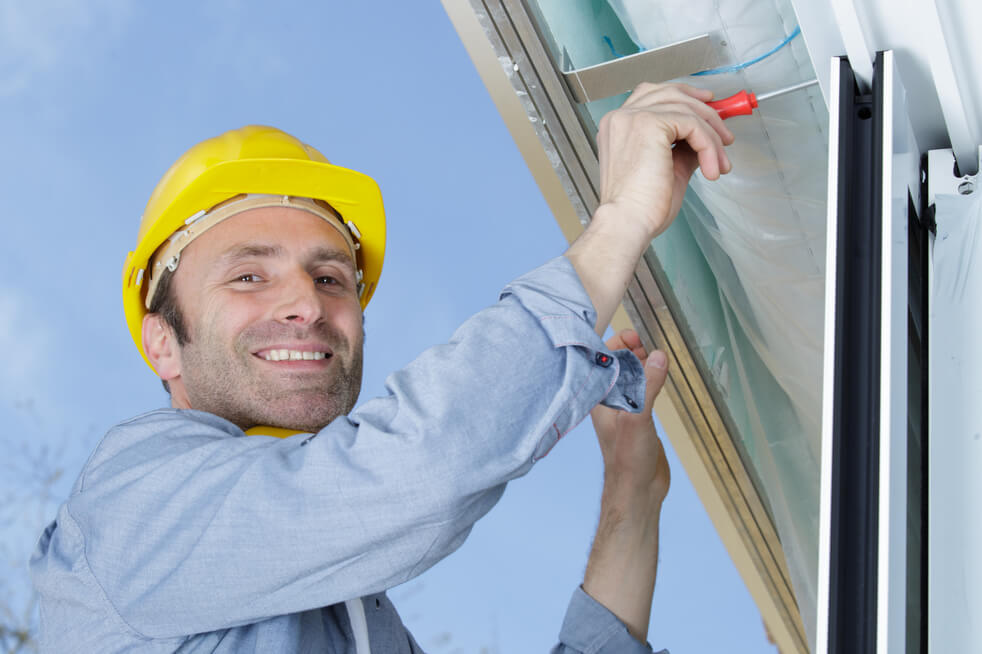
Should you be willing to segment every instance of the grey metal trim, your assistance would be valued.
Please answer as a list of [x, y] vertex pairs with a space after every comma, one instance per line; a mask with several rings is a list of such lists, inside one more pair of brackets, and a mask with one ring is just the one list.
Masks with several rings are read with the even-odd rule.
[[[785, 654], [809, 652], [780, 540], [765, 504], [753, 481], [753, 472], [744, 464], [724, 402], [715, 400], [705, 380], [711, 378], [687, 344], [693, 341], [670, 285], [665, 280], [653, 251], [649, 251], [628, 288], [623, 306], [647, 346], [662, 349], [668, 353], [671, 373], [666, 389], [715, 484], [753, 560], [756, 574], [766, 588], [792, 641]], [[515, 92], [582, 224], [586, 225], [599, 203], [599, 166], [591, 130], [577, 110], [574, 97], [549, 53], [525, 3], [520, 0], [463, 0], [470, 5]]]
[[[470, 0], [485, 9], [477, 14], [489, 38], [497, 37], [498, 41], [492, 44], [497, 51], [507, 53], [514, 66], [514, 75], [510, 78], [531, 119], [535, 118], [536, 132], [547, 151], [557, 172], [561, 169], [569, 176], [564, 181], [567, 194], [575, 202], [581, 202], [577, 207], [582, 225], [586, 224], [599, 202], [599, 165], [592, 140], [587, 135], [572, 103], [568, 101], [568, 89], [557, 75], [543, 76], [536, 74], [541, 70], [552, 70], [552, 60], [523, 4], [518, 0]], [[563, 165], [558, 167], [557, 156]]]
[[656, 347], [669, 354], [670, 383], [666, 387], [690, 434], [694, 435], [703, 462], [727, 503], [730, 514], [739, 525], [743, 538], [748, 544], [759, 576], [776, 602], [783, 610], [782, 619], [795, 638], [796, 652], [807, 652], [808, 648], [782, 546], [771, 516], [754, 483], [754, 475], [744, 464], [740, 454], [740, 447], [732, 437], [735, 431], [727, 411], [719, 411], [705, 380], [712, 377], [702, 360], [693, 356], [688, 344], [695, 341], [692, 331], [687, 325], [674, 292], [662, 293], [670, 287], [653, 250], [649, 250], [628, 291], [627, 310], [647, 347]]
[[[576, 102], [585, 103], [630, 91], [642, 82], [659, 83], [716, 67], [718, 63], [717, 49], [713, 44], [708, 34], [702, 34], [679, 42], [621, 57], [599, 64], [563, 72], [563, 76]], [[568, 62], [568, 55], [563, 54]]]

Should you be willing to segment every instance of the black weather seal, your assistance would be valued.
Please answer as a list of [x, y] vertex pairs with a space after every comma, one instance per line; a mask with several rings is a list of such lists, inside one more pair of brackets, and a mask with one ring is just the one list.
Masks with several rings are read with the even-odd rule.
[[859, 95], [852, 69], [844, 59], [840, 60], [837, 226], [834, 377], [829, 600], [829, 654], [868, 654], [876, 651], [878, 513], [880, 410], [882, 184], [883, 68], [882, 54], [877, 54], [871, 95]]

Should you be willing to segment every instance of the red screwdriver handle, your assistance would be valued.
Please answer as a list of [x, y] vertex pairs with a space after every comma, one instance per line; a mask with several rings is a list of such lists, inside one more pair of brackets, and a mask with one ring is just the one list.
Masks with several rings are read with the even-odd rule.
[[711, 107], [716, 110], [723, 120], [740, 115], [751, 115], [754, 109], [759, 105], [755, 94], [743, 90], [733, 95], [723, 99], [706, 103]]

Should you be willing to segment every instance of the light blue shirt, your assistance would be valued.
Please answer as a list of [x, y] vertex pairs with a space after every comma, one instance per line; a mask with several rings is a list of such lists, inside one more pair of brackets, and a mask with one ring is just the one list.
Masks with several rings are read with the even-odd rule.
[[[69, 497], [41, 538], [30, 565], [41, 605], [41, 646], [43, 652], [355, 652], [355, 637], [344, 601], [360, 598], [374, 654], [421, 652], [384, 592], [415, 577], [462, 545], [473, 525], [498, 501], [508, 481], [524, 474], [599, 402], [627, 411], [643, 404], [644, 373], [638, 360], [627, 351], [609, 353], [594, 332], [594, 310], [569, 261], [561, 256], [507, 286], [497, 303], [464, 323], [448, 343], [431, 348], [386, 381], [387, 395], [370, 400], [317, 433], [289, 437], [245, 436], [237, 426], [210, 413], [162, 408], [121, 423], [109, 431], [85, 465]], [[554, 652], [648, 652], [611, 613], [576, 588]]]

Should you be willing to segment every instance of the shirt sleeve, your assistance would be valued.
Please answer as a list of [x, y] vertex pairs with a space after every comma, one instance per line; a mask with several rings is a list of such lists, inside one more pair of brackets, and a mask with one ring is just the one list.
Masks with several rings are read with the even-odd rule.
[[[552, 654], [652, 654], [650, 645], [640, 642], [630, 635], [625, 624], [606, 608], [595, 600], [580, 587], [576, 588], [570, 601], [559, 636], [559, 642], [552, 650]], [[657, 654], [669, 654], [667, 650], [662, 650]]]
[[117, 426], [103, 439], [58, 518], [58, 526], [36, 567], [38, 574], [61, 560], [86, 567], [116, 614], [139, 635], [155, 638], [217, 630], [327, 605], [394, 587], [416, 576], [460, 546], [475, 522], [498, 501], [506, 482], [523, 474], [599, 403], [631, 411], [643, 404], [644, 376], [640, 362], [629, 351], [609, 352], [594, 332], [595, 312], [569, 261], [561, 256], [507, 286], [497, 303], [466, 321], [447, 343], [433, 347], [387, 379], [387, 394], [370, 400], [316, 434], [279, 438], [243, 435], [234, 425], [214, 416], [193, 411], [160, 410]]

